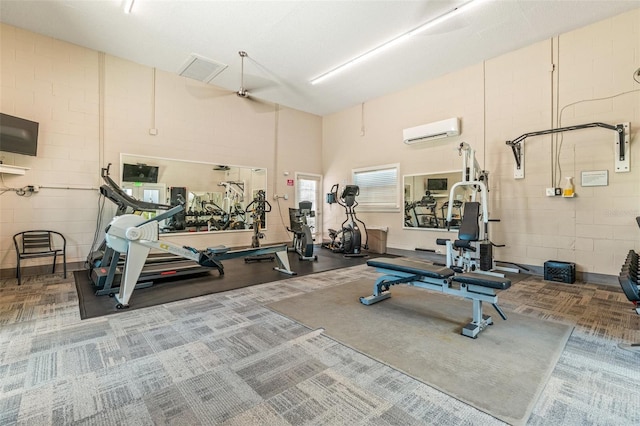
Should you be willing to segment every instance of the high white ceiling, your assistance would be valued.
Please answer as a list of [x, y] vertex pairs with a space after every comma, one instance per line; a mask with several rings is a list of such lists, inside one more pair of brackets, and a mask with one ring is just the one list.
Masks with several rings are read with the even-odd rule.
[[315, 114], [326, 115], [417, 84], [421, 82], [573, 29], [640, 7], [640, 0], [486, 0], [468, 12], [455, 17], [321, 84], [311, 85], [310, 80], [339, 65], [464, 3], [469, 0], [387, 1], [237, 1], [135, 0], [131, 15], [123, 13], [126, 0], [49, 0], [45, 1], [1, 0], [0, 5], [0, 20], [5, 23], [110, 54], [165, 71], [177, 73], [192, 53], [226, 64], [227, 68], [210, 83], [234, 91], [240, 89], [240, 49], [249, 53], [244, 65], [244, 86], [254, 97]]

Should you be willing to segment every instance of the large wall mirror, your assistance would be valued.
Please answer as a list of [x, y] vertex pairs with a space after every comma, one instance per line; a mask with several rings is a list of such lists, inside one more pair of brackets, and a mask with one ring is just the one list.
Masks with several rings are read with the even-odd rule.
[[[127, 154], [121, 154], [121, 173], [120, 180], [122, 189], [136, 199], [154, 203], [175, 205], [182, 204], [185, 210], [160, 223], [160, 232], [165, 233], [196, 232], [221, 232], [250, 230], [257, 221], [254, 199], [266, 199], [267, 174], [265, 168], [236, 166], [187, 161]], [[259, 218], [261, 228], [266, 228], [266, 218], [263, 212]], [[153, 216], [154, 212], [146, 212], [147, 217]]]
[[452, 207], [452, 220], [447, 228], [446, 220], [449, 204], [450, 190], [454, 184], [461, 181], [461, 170], [444, 172], [413, 175], [407, 175], [403, 176], [404, 188], [404, 219], [403, 228], [408, 229], [451, 230], [457, 230], [461, 221], [463, 202], [468, 199], [465, 187], [456, 187]]

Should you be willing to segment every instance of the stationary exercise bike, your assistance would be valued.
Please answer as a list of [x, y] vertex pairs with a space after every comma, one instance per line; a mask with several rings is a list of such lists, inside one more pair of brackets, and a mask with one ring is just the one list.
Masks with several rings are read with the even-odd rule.
[[[340, 231], [329, 229], [330, 242], [323, 244], [323, 247], [331, 250], [336, 253], [344, 253], [346, 257], [365, 257], [367, 254], [362, 253], [362, 249], [368, 250], [368, 235], [365, 223], [357, 218], [355, 208], [358, 204], [355, 197], [359, 195], [359, 187], [356, 185], [346, 185], [340, 197], [338, 197], [339, 183], [332, 186], [331, 191], [327, 196], [327, 202], [330, 204], [336, 203], [345, 208], [345, 212], [347, 217], [342, 224]], [[365, 234], [365, 241], [363, 246], [362, 242], [362, 235], [358, 223], [361, 224]]]
[[286, 229], [293, 234], [292, 250], [299, 254], [299, 260], [310, 260], [317, 261], [318, 257], [312, 253], [314, 252], [313, 238], [310, 227], [307, 222], [307, 217], [314, 217], [315, 213], [312, 209], [312, 202], [308, 201], [300, 201], [298, 209], [289, 208], [290, 224], [290, 228]]

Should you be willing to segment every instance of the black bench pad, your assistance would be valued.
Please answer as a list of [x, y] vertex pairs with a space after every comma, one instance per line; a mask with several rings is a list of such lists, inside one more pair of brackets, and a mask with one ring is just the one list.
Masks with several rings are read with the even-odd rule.
[[467, 272], [463, 274], [457, 275], [451, 279], [456, 282], [465, 284], [474, 285], [496, 289], [503, 290], [510, 288], [511, 282], [509, 279], [486, 274], [472, 273]]
[[446, 267], [438, 266], [434, 265], [431, 263], [417, 259], [399, 258], [375, 258], [367, 261], [367, 265], [369, 266], [413, 274], [430, 278], [442, 279], [450, 277], [454, 275], [454, 271]]

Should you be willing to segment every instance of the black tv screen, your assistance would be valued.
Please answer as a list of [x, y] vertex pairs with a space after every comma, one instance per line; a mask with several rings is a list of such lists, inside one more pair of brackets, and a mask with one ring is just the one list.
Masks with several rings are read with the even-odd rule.
[[442, 191], [447, 190], [448, 187], [447, 178], [428, 178], [427, 183], [427, 189], [431, 191]]
[[128, 164], [124, 163], [123, 166], [123, 182], [157, 183], [159, 167], [155, 166], [149, 166], [145, 164]]
[[25, 155], [36, 156], [37, 152], [37, 146], [39, 123], [10, 115], [0, 113], [0, 151], [9, 152]]

